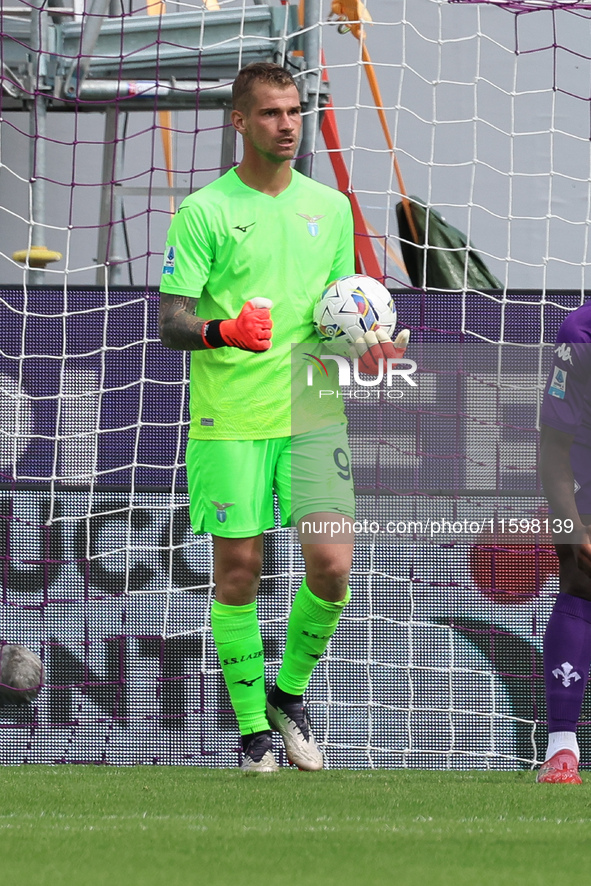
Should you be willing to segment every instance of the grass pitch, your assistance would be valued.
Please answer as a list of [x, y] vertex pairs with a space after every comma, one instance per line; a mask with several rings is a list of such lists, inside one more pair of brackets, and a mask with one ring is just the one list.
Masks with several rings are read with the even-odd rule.
[[590, 875], [591, 785], [536, 785], [533, 773], [390, 771], [304, 773], [286, 770], [276, 775], [245, 776], [237, 771], [178, 767], [23, 766], [0, 768], [0, 868], [3, 882], [23, 882], [31, 886], [182, 886], [193, 884], [212, 886], [274, 886], [384, 884], [399, 886], [515, 886], [585, 882]]

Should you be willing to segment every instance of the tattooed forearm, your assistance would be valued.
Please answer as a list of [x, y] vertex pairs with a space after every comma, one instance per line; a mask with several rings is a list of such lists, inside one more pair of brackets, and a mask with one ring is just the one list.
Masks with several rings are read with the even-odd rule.
[[206, 348], [201, 335], [202, 328], [207, 321], [198, 317], [193, 313], [195, 302], [192, 298], [161, 293], [160, 298], [159, 321], [159, 334], [163, 345], [169, 348], [177, 350], [198, 350]]

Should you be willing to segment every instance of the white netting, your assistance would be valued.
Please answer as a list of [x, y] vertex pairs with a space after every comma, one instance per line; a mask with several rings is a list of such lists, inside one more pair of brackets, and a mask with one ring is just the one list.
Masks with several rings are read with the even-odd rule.
[[[222, 1], [219, 13], [200, 4], [169, 4], [165, 15], [147, 15], [143, 6], [119, 16], [92, 14], [42, 16], [43, 28], [33, 28], [38, 15], [33, 4], [16, 4], [23, 14], [2, 13], [4, 80], [0, 177], [2, 182], [0, 269], [4, 283], [23, 282], [24, 272], [12, 253], [38, 245], [63, 254], [38, 279], [102, 285], [104, 260], [111, 262], [110, 283], [157, 284], [171, 203], [210, 179], [233, 161], [234, 143], [216, 95], [231, 79], [233, 66], [267, 49], [284, 59], [295, 20], [286, 7]], [[424, 0], [410, 3], [373, 0], [367, 7], [374, 21], [365, 27], [366, 45], [373, 63], [407, 191], [434, 207], [472, 240], [498, 278], [511, 288], [585, 287], [588, 261], [589, 168], [589, 13], [583, 9], [534, 10], [522, 15], [488, 4], [454, 4]], [[315, 29], [325, 58], [344, 157], [367, 219], [376, 235], [380, 264], [384, 245], [399, 254], [395, 207], [401, 195], [361, 58], [361, 44], [351, 33], [339, 35], [326, 1]], [[314, 175], [329, 183], [336, 182], [322, 136], [312, 133]], [[90, 61], [87, 76], [73, 96], [72, 64], [81, 59]], [[391, 284], [409, 282], [392, 257], [387, 267]], [[209, 24], [217, 16], [229, 17], [220, 27]], [[88, 51], [95, 30], [94, 55], [79, 55]]]
[[[312, 33], [324, 53], [329, 83], [305, 107], [312, 175], [354, 189], [367, 226], [356, 224], [361, 262], [375, 261], [390, 288], [407, 288], [395, 209], [402, 197], [358, 42], [352, 32], [339, 34], [326, 1], [301, 33], [295, 7], [249, 3], [167, 4], [165, 12], [138, 7], [114, 12], [106, 3], [52, 11], [15, 1], [16, 12], [0, 12], [3, 77], [0, 170], [0, 276], [4, 335], [0, 356], [0, 431], [3, 588], [0, 635], [44, 654], [49, 684], [30, 713], [5, 708], [0, 724], [3, 760], [91, 760], [225, 764], [236, 760], [237, 734], [210, 637], [207, 613], [212, 590], [210, 542], [190, 532], [185, 488], [186, 366], [182, 356], [162, 350], [156, 336], [156, 293], [171, 205], [233, 164], [236, 148], [223, 107], [238, 64], [277, 53], [313, 91], [317, 65], [297, 55]], [[520, 12], [505, 4], [450, 4], [431, 0], [369, 0], [366, 39], [406, 188], [467, 235], [505, 290], [493, 293], [399, 291], [398, 314], [417, 342], [458, 342], [462, 333], [484, 342], [520, 342], [531, 398], [514, 396], [516, 366], [482, 373], [461, 403], [449, 401], [451, 424], [442, 424], [435, 408], [440, 390], [429, 376], [420, 401], [373, 449], [361, 429], [355, 456], [363, 490], [361, 511], [371, 513], [371, 490], [386, 492], [384, 512], [406, 521], [416, 516], [416, 502], [428, 493], [432, 512], [452, 520], [469, 511], [479, 489], [489, 497], [527, 493], [528, 516], [543, 504], [531, 485], [536, 459], [537, 391], [544, 374], [539, 345], [550, 342], [562, 317], [583, 300], [588, 271], [590, 87], [589, 14], [580, 8]], [[540, 642], [556, 584], [555, 565], [547, 549], [476, 549], [448, 538], [441, 543], [392, 545], [365, 538], [358, 548], [353, 580], [355, 594], [340, 631], [314, 675], [310, 694], [312, 714], [331, 765], [530, 766], [538, 756], [537, 721], [544, 719]], [[302, 561], [289, 533], [270, 532], [260, 601], [271, 676], [280, 659], [289, 602], [301, 579]], [[322, 106], [331, 95], [341, 146], [331, 143]], [[19, 261], [13, 253], [36, 246], [63, 254], [46, 256]], [[404, 497], [388, 473], [394, 463], [402, 473]], [[472, 427], [487, 429], [475, 442], [466, 442]], [[437, 445], [449, 437], [449, 452], [438, 460]], [[382, 453], [381, 475], [367, 453]], [[506, 518], [519, 514], [520, 501], [512, 500]]]

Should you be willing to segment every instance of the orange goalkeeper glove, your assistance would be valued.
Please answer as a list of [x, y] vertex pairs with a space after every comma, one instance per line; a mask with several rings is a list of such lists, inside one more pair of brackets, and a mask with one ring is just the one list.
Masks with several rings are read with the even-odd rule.
[[410, 336], [409, 330], [402, 330], [393, 342], [382, 328], [378, 328], [367, 332], [355, 342], [351, 350], [352, 357], [358, 357], [358, 367], [360, 371], [368, 375], [378, 376], [379, 372], [379, 359], [383, 359], [382, 371], [386, 371], [387, 359], [401, 359], [404, 355]]
[[216, 348], [227, 346], [254, 352], [262, 352], [271, 348], [272, 324], [270, 312], [272, 301], [266, 298], [258, 297], [245, 302], [238, 317], [234, 319], [220, 320], [209, 320], [202, 328], [202, 338], [207, 348]]

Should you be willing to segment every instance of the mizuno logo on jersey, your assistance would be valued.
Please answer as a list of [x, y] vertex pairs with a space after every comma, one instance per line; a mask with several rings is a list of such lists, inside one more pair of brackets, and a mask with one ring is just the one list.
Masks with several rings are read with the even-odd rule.
[[319, 226], [317, 222], [321, 219], [325, 217], [324, 215], [313, 216], [309, 216], [305, 214], [299, 213], [295, 213], [300, 217], [307, 221], [307, 225], [308, 231], [312, 237], [316, 237], [319, 233]]
[[256, 222], [245, 225], [238, 225], [233, 227], [234, 230], [238, 230], [242, 232], [242, 233], [246, 233], [247, 232], [249, 228], [253, 227], [256, 223]]
[[564, 362], [568, 362], [573, 365], [571, 354], [571, 349], [570, 345], [562, 343], [555, 349], [554, 353]]

